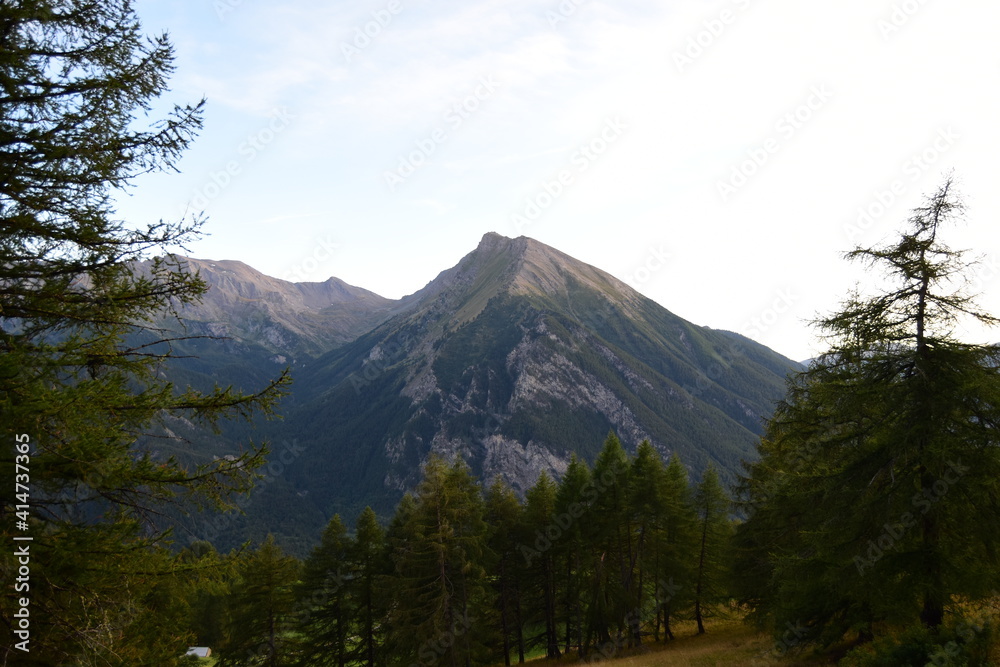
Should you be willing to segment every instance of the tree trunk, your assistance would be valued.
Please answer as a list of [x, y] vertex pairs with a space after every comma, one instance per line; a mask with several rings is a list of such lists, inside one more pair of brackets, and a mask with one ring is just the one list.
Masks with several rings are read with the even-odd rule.
[[699, 558], [695, 600], [695, 617], [697, 624], [698, 634], [704, 634], [705, 630], [703, 622], [702, 607], [703, 576], [706, 554], [706, 549], [708, 525], [708, 518], [706, 514], [703, 525]]
[[500, 608], [500, 615], [502, 639], [502, 647], [505, 667], [510, 667], [510, 635], [508, 615], [509, 598], [509, 594], [506, 570], [506, 557], [501, 557], [500, 562], [499, 580], [500, 584], [500, 594], [499, 598]]
[[515, 619], [519, 664], [525, 663], [525, 647], [523, 629], [523, 621], [520, 603], [520, 591], [516, 587], [515, 592]]
[[270, 667], [277, 667], [276, 630], [276, 614], [272, 605], [268, 610], [268, 639], [269, 659]]
[[635, 608], [632, 614], [629, 616], [631, 628], [631, 646], [636, 647], [641, 646], [641, 612], [643, 600], [643, 552], [645, 543], [646, 529], [644, 524], [640, 530], [633, 562], [633, 573], [637, 568], [637, 584], [635, 590]]
[[370, 584], [369, 586], [367, 605], [367, 614], [365, 631], [367, 644], [366, 651], [366, 659], [367, 667], [374, 667], [375, 663], [375, 648], [374, 625], [374, 601], [373, 603], [374, 592]]
[[945, 596], [942, 579], [942, 574], [937, 552], [939, 541], [939, 530], [937, 518], [932, 511], [924, 516], [921, 523], [922, 539], [925, 551], [924, 582], [923, 604], [920, 616], [921, 621], [924, 626], [936, 632], [943, 623], [944, 617]]
[[337, 640], [337, 661], [338, 667], [346, 667], [347, 662], [346, 651], [346, 640], [343, 615], [341, 605], [338, 601], [335, 607], [335, 617], [337, 630], [336, 634]]
[[[924, 553], [924, 584], [923, 605], [920, 616], [921, 622], [928, 628], [936, 632], [943, 622], [945, 602], [941, 568], [938, 558], [940, 538], [938, 522], [933, 508], [921, 519], [921, 537]], [[929, 353], [925, 330], [927, 314], [927, 297], [930, 286], [930, 276], [925, 274], [922, 278], [918, 294], [916, 321], [917, 326], [915, 367], [916, 375], [912, 380], [917, 383], [917, 392], [922, 416], [926, 417], [931, 414], [930, 407], [933, 403], [933, 390], [925, 384], [928, 380], [927, 363]], [[923, 464], [926, 454], [926, 435], [922, 433], [918, 445], [921, 461], [921, 483], [924, 490], [932, 488], [936, 480]], [[920, 257], [921, 265], [927, 260], [923, 250]], [[937, 211], [935, 212], [935, 230], [936, 226]]]
[[558, 629], [556, 619], [556, 599], [555, 588], [554, 563], [551, 557], [546, 556], [544, 568], [545, 613], [547, 657], [553, 659], [561, 657], [558, 639]]
[[565, 645], [564, 652], [568, 654], [571, 649], [572, 621], [573, 616], [572, 593], [573, 588], [572, 583], [573, 580], [572, 575], [573, 567], [572, 569], [573, 554], [567, 554], [566, 561], [566, 587], [565, 610], [566, 615], [565, 634]]

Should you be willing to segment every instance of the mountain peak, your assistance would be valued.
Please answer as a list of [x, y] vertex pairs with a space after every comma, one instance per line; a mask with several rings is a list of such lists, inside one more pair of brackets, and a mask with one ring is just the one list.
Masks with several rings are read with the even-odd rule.
[[485, 249], [496, 247], [501, 244], [508, 244], [512, 239], [495, 232], [491, 231], [484, 234], [479, 244], [478, 248]]
[[509, 287], [513, 293], [554, 297], [561, 301], [566, 298], [572, 286], [586, 287], [603, 294], [610, 299], [626, 305], [635, 301], [639, 296], [630, 286], [606, 272], [592, 265], [577, 259], [530, 237], [521, 236], [509, 241], [518, 263]]
[[643, 298], [630, 287], [610, 274], [566, 254], [533, 238], [522, 236], [511, 238], [489, 231], [482, 238], [478, 246], [455, 266], [443, 272], [423, 289], [406, 299], [411, 303], [427, 303], [441, 295], [449, 295], [443, 300], [454, 305], [455, 309], [447, 318], [455, 322], [467, 322], [476, 318], [492, 297], [502, 294], [528, 297], [544, 303], [544, 307], [573, 307], [573, 293], [581, 289], [599, 293], [628, 310], [638, 306]]

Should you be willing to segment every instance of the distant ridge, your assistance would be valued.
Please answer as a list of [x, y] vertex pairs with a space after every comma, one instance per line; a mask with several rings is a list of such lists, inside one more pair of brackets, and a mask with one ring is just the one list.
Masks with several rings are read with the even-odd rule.
[[199, 273], [210, 288], [199, 305], [182, 309], [181, 315], [190, 324], [214, 335], [227, 336], [293, 357], [316, 356], [353, 339], [391, 316], [400, 303], [332, 277], [322, 282], [292, 282], [268, 276], [239, 261], [185, 258], [180, 258], [190, 271]]

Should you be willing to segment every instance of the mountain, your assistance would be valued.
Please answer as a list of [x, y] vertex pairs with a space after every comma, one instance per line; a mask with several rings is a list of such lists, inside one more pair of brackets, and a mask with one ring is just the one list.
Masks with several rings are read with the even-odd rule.
[[[280, 472], [272, 471], [246, 509], [253, 521], [235, 519], [222, 530], [232, 540], [269, 531], [312, 538], [335, 512], [352, 519], [367, 503], [385, 515], [418, 480], [420, 463], [431, 453], [463, 457], [483, 480], [502, 475], [519, 491], [527, 490], [543, 469], [558, 477], [574, 452], [591, 462], [610, 429], [631, 449], [647, 438], [665, 455], [675, 452], [697, 475], [712, 461], [731, 479], [741, 460], [752, 457], [755, 443], [775, 401], [784, 395], [785, 377], [799, 365], [740, 335], [697, 326], [680, 318], [607, 273], [527, 237], [511, 239], [490, 232], [473, 251], [418, 292], [396, 303], [370, 297], [358, 304], [354, 322], [378, 322], [356, 338], [295, 366], [294, 394], [284, 403], [285, 420], [270, 432], [274, 452], [281, 457]], [[259, 287], [240, 286], [235, 275], [227, 288], [233, 294], [262, 294]], [[221, 318], [228, 305], [243, 306], [230, 300], [219, 306]]]
[[272, 352], [296, 357], [315, 356], [354, 339], [405, 307], [405, 302], [390, 300], [364, 289], [350, 285], [334, 277], [322, 282], [294, 283], [267, 276], [241, 262], [228, 260], [214, 261], [183, 257], [183, 262], [190, 271], [198, 273], [210, 287], [200, 304], [182, 309], [180, 315], [188, 326], [200, 332], [258, 345]]

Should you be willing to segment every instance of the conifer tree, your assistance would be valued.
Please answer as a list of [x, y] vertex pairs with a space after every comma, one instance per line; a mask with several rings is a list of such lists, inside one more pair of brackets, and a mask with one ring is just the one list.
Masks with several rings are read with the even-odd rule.
[[896, 241], [882, 247], [854, 249], [846, 256], [884, 273], [886, 287], [872, 297], [854, 292], [837, 313], [819, 322], [831, 348], [789, 384], [788, 394], [769, 423], [758, 461], [750, 466], [740, 490], [749, 519], [740, 527], [740, 560], [761, 586], [742, 580], [743, 597], [778, 630], [790, 623], [808, 629], [807, 637], [832, 642], [851, 630], [868, 639], [881, 628], [919, 623], [935, 632], [959, 600], [979, 600], [997, 588], [1000, 565], [1000, 376], [996, 346], [963, 342], [957, 335], [963, 320], [995, 325], [998, 320], [979, 311], [965, 288], [972, 268], [961, 252], [950, 249], [940, 240], [946, 225], [964, 211], [950, 178], [912, 214]]
[[716, 469], [710, 464], [703, 474], [703, 478], [695, 489], [693, 502], [698, 518], [698, 545], [694, 577], [694, 614], [699, 635], [705, 633], [704, 618], [712, 614], [715, 608], [726, 598], [729, 569], [727, 562], [730, 545], [731, 525], [728, 518], [730, 500], [720, 482]]
[[522, 589], [524, 585], [524, 571], [526, 565], [518, 548], [522, 533], [523, 511], [515, 492], [498, 476], [488, 490], [485, 503], [485, 518], [490, 529], [488, 543], [491, 556], [492, 583], [496, 614], [495, 619], [499, 633], [504, 665], [511, 665], [511, 649], [516, 649], [519, 663], [525, 662], [524, 620], [522, 614]]
[[591, 506], [597, 494], [588, 465], [573, 454], [558, 487], [555, 502], [555, 513], [563, 523], [559, 543], [555, 545], [557, 558], [560, 562], [557, 566], [557, 588], [561, 593], [558, 605], [557, 619], [563, 626], [564, 651], [568, 653], [573, 646], [583, 647], [584, 607], [583, 593], [590, 563], [590, 545], [583, 539], [591, 519]]
[[537, 640], [533, 637], [530, 645], [539, 645], [545, 648], [547, 658], [554, 659], [561, 656], [556, 618], [557, 595], [556, 584], [556, 555], [554, 549], [560, 538], [560, 530], [555, 520], [556, 485], [544, 470], [534, 485], [526, 494], [524, 517], [527, 539], [534, 541], [535, 548], [527, 564], [527, 598], [531, 601], [528, 607], [529, 620], [539, 624], [543, 629]]
[[179, 560], [184, 566], [191, 565], [185, 577], [186, 597], [189, 610], [188, 626], [194, 634], [193, 644], [200, 646], [219, 647], [224, 641], [229, 625], [227, 605], [236, 576], [235, 559], [229, 556], [220, 555], [209, 542], [196, 541], [181, 552]]
[[401, 504], [402, 515], [392, 528], [395, 575], [391, 582], [396, 597], [389, 614], [393, 634], [389, 651], [392, 660], [402, 663], [429, 662], [456, 667], [480, 660], [489, 654], [489, 626], [476, 622], [491, 605], [485, 579], [486, 535], [481, 494], [466, 465], [460, 459], [450, 466], [433, 455], [425, 465], [423, 478], [414, 497]]
[[[391, 519], [386, 531], [386, 542], [389, 565], [388, 573], [379, 580], [384, 593], [382, 604], [385, 611], [386, 629], [383, 638], [383, 648], [387, 664], [392, 665], [402, 661], [393, 661], [390, 656], [407, 655], [413, 648], [412, 638], [407, 632], [412, 614], [410, 608], [415, 601], [410, 599], [401, 604], [401, 593], [411, 586], [420, 585], [414, 576], [410, 581], [405, 581], [401, 568], [403, 555], [411, 553], [413, 544], [418, 540], [416, 515], [417, 509], [417, 500], [412, 492], [407, 492], [402, 497]], [[407, 575], [416, 568], [409, 564], [406, 568]]]
[[588, 619], [584, 645], [585, 652], [595, 647], [622, 647], [627, 620], [635, 613], [633, 593], [633, 578], [635, 561], [633, 557], [634, 539], [632, 522], [628, 510], [629, 471], [630, 465], [629, 458], [617, 436], [612, 432], [607, 437], [593, 468], [593, 476], [598, 489], [592, 508], [591, 521], [585, 538], [593, 545], [592, 568], [588, 604]]
[[339, 515], [335, 515], [324, 529], [321, 540], [304, 563], [299, 588], [299, 598], [305, 611], [304, 623], [300, 621], [297, 631], [303, 636], [301, 655], [298, 664], [305, 666], [317, 666], [332, 665], [338, 667], [346, 667], [351, 652], [350, 639], [353, 635], [354, 601], [349, 597], [348, 584], [353, 575], [352, 559], [354, 546]]
[[[274, 384], [253, 397], [224, 388], [203, 394], [168, 384], [159, 372], [170, 348], [153, 322], [166, 311], [197, 299], [207, 286], [167, 254], [138, 272], [136, 262], [195, 239], [201, 221], [126, 222], [117, 217], [113, 201], [139, 174], [172, 169], [200, 127], [202, 104], [181, 106], [145, 127], [142, 117], [166, 91], [173, 50], [165, 34], [147, 40], [129, 0], [40, 0], [0, 4], [0, 401], [5, 441], [0, 468], [8, 480], [27, 454], [13, 450], [14, 439], [29, 445], [32, 509], [21, 530], [36, 537], [31, 549], [32, 567], [48, 575], [34, 579], [31, 599], [33, 632], [30, 653], [17, 652], [19, 664], [71, 664], [81, 660], [101, 663], [128, 654], [135, 663], [170, 665], [183, 655], [185, 638], [176, 636], [173, 650], [165, 651], [160, 641], [174, 632], [162, 626], [155, 637], [130, 624], [143, 616], [159, 582], [167, 581], [179, 564], [156, 551], [163, 538], [152, 521], [171, 499], [189, 495], [211, 505], [224, 504], [231, 491], [249, 489], [264, 453], [249, 442], [243, 457], [217, 459], [196, 468], [158, 454], [142, 441], [170, 414], [211, 427], [221, 417], [269, 409], [278, 393]], [[0, 618], [10, 628], [18, 597], [8, 588], [0, 597]], [[2, 515], [13, 512], [14, 497], [3, 495]], [[0, 563], [6, 573], [15, 564], [6, 549]], [[3, 522], [2, 534], [9, 543], [14, 522]]]
[[238, 576], [230, 601], [230, 626], [227, 640], [219, 651], [218, 667], [234, 667], [248, 665], [260, 665], [264, 667], [286, 667], [295, 663], [295, 646], [288, 635], [296, 623], [292, 613], [296, 610], [294, 586], [298, 578], [300, 563], [293, 557], [285, 555], [270, 533], [257, 550], [244, 557], [238, 568]]
[[654, 634], [657, 639], [662, 625], [665, 640], [674, 639], [671, 624], [673, 614], [694, 602], [696, 561], [693, 557], [698, 548], [697, 516], [692, 502], [687, 471], [675, 453], [664, 468], [661, 483], [661, 505], [663, 533], [656, 552], [654, 568], [657, 574], [656, 602], [657, 612], [655, 622]]
[[657, 581], [655, 572], [661, 539], [664, 535], [663, 477], [665, 473], [660, 455], [648, 440], [644, 440], [638, 447], [630, 468], [628, 505], [631, 520], [635, 527], [635, 545], [632, 554], [634, 577], [632, 608], [637, 611], [630, 616], [632, 644], [641, 645], [641, 624], [647, 604], [646, 588], [652, 588], [652, 600], [657, 594]]
[[389, 566], [385, 535], [374, 511], [367, 506], [357, 518], [355, 539], [351, 556], [351, 578], [349, 585], [354, 611], [357, 641], [352, 652], [352, 659], [357, 663], [369, 667], [384, 663], [382, 654], [384, 615], [384, 593], [378, 590], [383, 579], [388, 573]]

